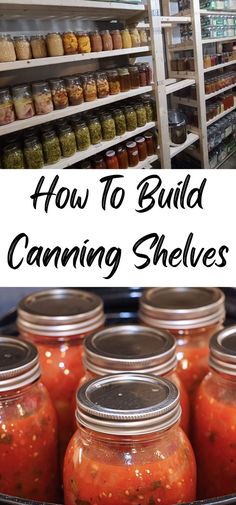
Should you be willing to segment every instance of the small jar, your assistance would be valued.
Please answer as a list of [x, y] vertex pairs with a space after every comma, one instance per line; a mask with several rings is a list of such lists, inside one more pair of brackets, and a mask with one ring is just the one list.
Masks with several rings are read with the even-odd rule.
[[127, 49], [132, 48], [132, 42], [130, 33], [128, 29], [127, 28], [123, 30], [121, 30], [122, 43], [123, 49]]
[[111, 34], [113, 45], [113, 49], [116, 50], [121, 50], [122, 48], [122, 39], [121, 35], [120, 30], [117, 29], [110, 32]]
[[145, 64], [141, 64], [138, 66], [139, 72], [139, 82], [141, 87], [146, 86], [147, 86], [147, 79], [146, 70], [146, 66]]
[[119, 164], [118, 159], [114, 150], [110, 150], [106, 152], [106, 165], [108, 169], [119, 169]]
[[54, 32], [56, 33], [49, 33], [46, 38], [48, 53], [49, 56], [52, 57], [63, 56], [64, 54], [64, 50], [62, 36], [58, 33]]
[[128, 169], [129, 165], [128, 160], [128, 156], [126, 148], [123, 146], [119, 146], [117, 149], [117, 157], [120, 169]]
[[114, 95], [119, 94], [121, 90], [120, 86], [120, 82], [117, 70], [111, 70], [107, 72], [108, 81], [109, 85], [109, 91], [110, 95]]
[[104, 113], [101, 117], [102, 134], [103, 140], [107, 140], [105, 141], [111, 140], [115, 138], [116, 134], [115, 122], [111, 114], [107, 113]]
[[131, 37], [132, 47], [140, 47], [141, 43], [140, 36], [138, 29], [135, 27], [129, 29], [130, 35]]
[[113, 50], [113, 44], [112, 37], [109, 31], [110, 30], [103, 30], [101, 33], [102, 42], [103, 50], [104, 51], [109, 51]]
[[25, 169], [23, 151], [19, 145], [14, 143], [15, 144], [10, 144], [4, 147], [3, 152], [3, 165], [5, 169]]
[[46, 42], [44, 37], [40, 35], [34, 35], [36, 36], [32, 36], [30, 41], [31, 45], [32, 52], [33, 58], [37, 59], [38, 58], [44, 58], [48, 56]]
[[7, 88], [3, 89], [0, 89], [0, 126], [2, 126], [11, 123], [15, 121], [15, 115], [12, 96], [11, 97], [10, 90]]
[[63, 33], [62, 41], [63, 40], [64, 51], [65, 55], [70, 55], [77, 54], [78, 50], [78, 43], [77, 38], [74, 32], [72, 31], [71, 31]]
[[12, 89], [13, 101], [17, 119], [22, 120], [30, 118], [34, 116], [35, 115], [35, 111], [30, 86], [26, 85], [21, 85], [17, 86], [14, 86]]
[[42, 82], [32, 83], [32, 93], [34, 101], [35, 109], [37, 115], [40, 115], [47, 114], [53, 111], [54, 108], [53, 105], [52, 95], [49, 84], [46, 81]]
[[18, 338], [1, 335], [0, 344], [0, 397], [1, 413], [0, 436], [1, 446], [0, 457], [1, 493], [17, 496], [20, 501], [27, 499], [42, 502], [59, 502], [58, 441], [57, 419], [55, 410], [47, 390], [40, 380], [40, 374], [39, 356], [35, 346]]
[[137, 66], [131, 66], [133, 67], [129, 67], [130, 80], [131, 84], [131, 89], [134, 89], [139, 88], [140, 85], [139, 80], [139, 71]]
[[140, 28], [139, 30], [139, 34], [140, 38], [141, 46], [147, 46], [148, 44], [148, 39], [147, 30], [144, 28]]
[[88, 33], [84, 32], [79, 32], [75, 35], [77, 36], [78, 49], [78, 53], [91, 53], [92, 49], [91, 48], [90, 37]]
[[44, 163], [43, 150], [42, 145], [37, 138], [38, 137], [29, 137], [25, 139], [24, 144], [24, 154], [28, 169], [39, 169], [44, 167]]
[[95, 78], [93, 74], [88, 74], [90, 75], [83, 76], [83, 90], [85, 102], [88, 102], [93, 101], [97, 99], [97, 89], [96, 82]]
[[147, 122], [146, 110], [144, 106], [144, 104], [140, 103], [135, 106], [135, 110], [137, 118], [137, 126], [140, 127], [144, 127]]
[[[107, 168], [105, 160], [103, 156], [102, 155], [98, 155], [93, 158], [93, 165], [94, 169], [105, 169]], [[73, 413], [73, 423], [74, 421], [74, 411]]]
[[97, 117], [93, 118], [89, 121], [89, 130], [90, 134], [91, 144], [95, 145], [101, 142], [102, 140], [102, 130], [101, 125]]
[[125, 109], [125, 115], [126, 121], [127, 131], [134, 131], [137, 127], [137, 116], [135, 111], [133, 107], [130, 106], [126, 106]]
[[74, 129], [77, 145], [77, 147], [78, 151], [82, 151], [86, 150], [90, 147], [91, 143], [90, 136], [89, 128], [85, 122], [81, 121], [82, 122], [75, 123]]
[[98, 30], [97, 30], [90, 33], [90, 39], [92, 52], [102, 52], [103, 48], [102, 39], [100, 34]]
[[146, 144], [145, 139], [144, 137], [136, 137], [135, 140], [136, 144], [137, 143], [139, 158], [140, 161], [144, 161], [148, 156], [147, 152], [147, 148]]
[[43, 132], [42, 137], [42, 143], [45, 162], [46, 165], [52, 165], [60, 161], [61, 157], [61, 152], [60, 143], [58, 138], [55, 132], [53, 130], [51, 131]]
[[76, 76], [70, 76], [65, 78], [65, 84], [67, 95], [69, 100], [69, 104], [73, 106], [78, 105], [79, 105], [84, 102], [83, 89], [83, 85], [80, 77]]
[[124, 135], [126, 132], [126, 121], [124, 113], [121, 109], [115, 109], [113, 113], [113, 116], [115, 121], [116, 135], [119, 136]]
[[69, 102], [65, 84], [65, 81], [61, 79], [52, 79], [54, 80], [50, 80], [50, 86], [51, 88], [53, 101], [55, 109], [58, 110], [65, 108], [69, 106]]
[[128, 155], [129, 167], [135, 167], [139, 162], [139, 157], [138, 152], [137, 143], [133, 141], [129, 141], [131, 142], [127, 142], [126, 145]]
[[147, 85], [151, 85], [152, 84], [153, 78], [152, 74], [153, 74], [151, 65], [148, 63], [143, 64], [145, 65], [146, 77], [146, 81]]
[[12, 36], [5, 34], [7, 35], [0, 35], [0, 63], [8, 62], [12, 62], [16, 61], [16, 54], [13, 41], [11, 37]]
[[30, 44], [29, 40], [26, 36], [22, 35], [14, 38], [14, 44], [17, 60], [27, 60], [32, 59], [32, 53]]
[[97, 95], [98, 98], [104, 98], [108, 96], [109, 94], [109, 86], [108, 79], [106, 73], [102, 72], [97, 72], [96, 77]]
[[152, 102], [152, 100], [148, 98], [144, 98], [143, 101], [144, 106], [146, 111], [147, 123], [154, 121], [155, 117], [154, 116], [154, 112]]
[[150, 132], [146, 132], [144, 135], [145, 140], [147, 149], [147, 152], [148, 156], [152, 156], [154, 155], [156, 150], [155, 147], [154, 137], [152, 133]]
[[128, 68], [121, 68], [117, 70], [119, 71], [118, 72], [120, 84], [120, 88], [121, 92], [126, 92], [131, 90], [131, 81], [130, 74]]
[[61, 149], [61, 150], [63, 157], [68, 157], [73, 156], [76, 152], [77, 151], [76, 140], [75, 135], [72, 129], [69, 125], [65, 125], [65, 126], [60, 127], [59, 132], [58, 132]]

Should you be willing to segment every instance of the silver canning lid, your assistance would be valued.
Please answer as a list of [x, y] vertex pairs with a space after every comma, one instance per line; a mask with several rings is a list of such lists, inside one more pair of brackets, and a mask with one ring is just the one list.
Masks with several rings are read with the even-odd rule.
[[73, 289], [53, 289], [44, 291], [33, 293], [21, 300], [18, 306], [18, 316], [17, 323], [19, 330], [33, 334], [59, 338], [64, 338], [89, 332], [98, 330], [104, 323], [105, 319], [102, 299], [95, 294], [85, 291]]
[[0, 392], [3, 392], [18, 389], [21, 387], [31, 384], [40, 377], [40, 368], [38, 351], [34, 345], [21, 339], [0, 335]]
[[211, 338], [210, 343], [210, 347], [209, 366], [215, 370], [222, 372], [227, 374], [236, 376], [236, 326], [230, 326], [218, 332]]
[[145, 291], [142, 296], [140, 302], [139, 316], [141, 321], [145, 324], [155, 327], [170, 329], [190, 329], [213, 325], [224, 320], [225, 314], [225, 307], [224, 305], [225, 297], [222, 291], [217, 288], [153, 288]]
[[147, 327], [135, 325], [124, 325], [111, 327], [89, 336], [85, 339], [84, 346], [84, 365], [86, 369], [95, 374], [101, 376], [115, 373], [130, 372], [137, 372], [147, 374], [164, 375], [174, 369], [176, 365], [176, 342], [174, 337], [168, 332]]
[[168, 380], [157, 378], [153, 376], [129, 373], [131, 374], [120, 374], [108, 376], [90, 381], [82, 386], [77, 392], [77, 403], [76, 418], [78, 423], [85, 427], [98, 432], [117, 435], [139, 435], [156, 432], [168, 429], [178, 421], [181, 415], [181, 410], [179, 400], [179, 393], [177, 387]]

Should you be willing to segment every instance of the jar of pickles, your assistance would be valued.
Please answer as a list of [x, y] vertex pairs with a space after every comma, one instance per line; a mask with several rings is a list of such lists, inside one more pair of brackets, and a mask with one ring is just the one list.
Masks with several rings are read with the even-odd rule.
[[126, 106], [125, 109], [125, 117], [126, 121], [127, 131], [132, 131], [136, 129], [138, 125], [137, 124], [137, 118], [136, 113], [133, 107], [129, 106]]
[[74, 32], [70, 31], [69, 32], [63, 33], [63, 37], [62, 37], [65, 55], [70, 55], [77, 54], [78, 50], [78, 43], [77, 38]]
[[91, 144], [95, 145], [101, 142], [102, 140], [102, 130], [101, 125], [98, 119], [99, 118], [94, 117], [92, 118], [91, 118], [88, 125], [90, 134]]
[[90, 39], [92, 52], [102, 52], [103, 48], [103, 45], [101, 36], [98, 30], [96, 30], [90, 33]]
[[30, 118], [34, 116], [35, 114], [35, 110], [32, 96], [30, 86], [26, 85], [17, 85], [19, 86], [14, 86], [12, 89], [13, 101], [17, 118], [18, 120], [22, 120]]
[[117, 70], [111, 70], [107, 72], [108, 81], [109, 85], [109, 91], [110, 95], [114, 95], [119, 94], [121, 90], [119, 76]]
[[80, 121], [75, 123], [74, 128], [75, 135], [77, 144], [77, 147], [78, 151], [82, 151], [87, 150], [90, 146], [91, 145], [89, 128], [88, 127], [86, 123], [82, 121]]
[[141, 137], [137, 137], [134, 139], [137, 144], [138, 149], [139, 159], [140, 161], [144, 161], [147, 157], [148, 156], [147, 152], [147, 148], [145, 138], [140, 136]]
[[128, 160], [128, 154], [126, 149], [125, 146], [121, 146], [123, 145], [119, 146], [118, 145], [117, 152], [117, 157], [120, 169], [128, 169], [129, 165]]
[[121, 92], [125, 92], [130, 91], [131, 87], [131, 80], [129, 70], [128, 68], [122, 68], [118, 69], [118, 72], [120, 84], [120, 88]]
[[63, 56], [64, 54], [64, 50], [63, 41], [61, 36], [60, 33], [49, 33], [46, 38], [47, 43], [48, 55], [51, 57]]
[[101, 33], [102, 42], [103, 50], [104, 51], [111, 51], [113, 48], [113, 44], [112, 37], [109, 31], [110, 30], [103, 30]]
[[79, 32], [75, 35], [77, 36], [78, 49], [78, 53], [90, 53], [92, 49], [91, 48], [90, 38], [88, 33], [84, 32]]
[[132, 42], [130, 33], [128, 29], [129, 28], [125, 28], [127, 29], [121, 30], [122, 44], [123, 48], [126, 49], [132, 48]]
[[120, 30], [116, 29], [117, 30], [113, 30], [110, 32], [111, 34], [113, 45], [113, 49], [116, 50], [121, 50], [122, 48], [122, 39], [121, 35]]
[[144, 106], [146, 111], [147, 123], [150, 122], [154, 121], [154, 113], [153, 109], [152, 100], [148, 98], [144, 98], [143, 101]]
[[66, 89], [64, 80], [60, 79], [54, 79], [50, 81], [50, 86], [51, 88], [53, 101], [55, 109], [58, 110], [68, 107], [69, 103], [68, 97]]
[[102, 134], [103, 140], [112, 140], [116, 135], [115, 121], [110, 113], [104, 113], [101, 117]]
[[109, 94], [109, 86], [108, 79], [106, 73], [102, 72], [97, 72], [96, 75], [97, 96], [99, 98], [104, 98], [108, 96]]
[[129, 68], [130, 79], [131, 85], [131, 89], [134, 89], [139, 88], [140, 85], [139, 80], [139, 71], [137, 66], [132, 66], [130, 67]]
[[75, 105], [79, 105], [84, 102], [83, 90], [83, 86], [81, 78], [77, 76], [70, 76], [65, 78], [65, 84], [67, 95], [69, 100], [69, 104], [73, 106]]
[[5, 34], [7, 35], [0, 35], [0, 63], [8, 62], [12, 62], [16, 61], [16, 55], [13, 41], [11, 37], [12, 36]]
[[135, 166], [139, 163], [139, 157], [138, 152], [137, 143], [133, 141], [129, 141], [131, 142], [127, 142], [126, 145], [128, 155], [129, 167], [131, 167], [131, 168]]
[[25, 138], [24, 145], [24, 154], [27, 165], [27, 168], [32, 169], [38, 169], [43, 168], [44, 164], [43, 150], [42, 145], [38, 139], [37, 137], [27, 137], [29, 138]]
[[3, 167], [6, 169], [25, 169], [23, 152], [19, 144], [16, 144], [15, 142], [5, 146], [3, 150]]
[[35, 35], [31, 37], [31, 41], [30, 42], [31, 44], [32, 54], [35, 59], [39, 58], [43, 58], [47, 57], [47, 47], [46, 42], [44, 37], [40, 35]]
[[53, 111], [54, 107], [53, 106], [52, 94], [49, 85], [46, 81], [42, 82], [32, 83], [32, 93], [34, 101], [35, 109], [37, 115], [40, 115], [47, 114]]
[[85, 102], [93, 101], [97, 99], [97, 89], [96, 82], [95, 78], [93, 74], [88, 74], [90, 75], [83, 76], [83, 90]]
[[16, 55], [18, 60], [27, 60], [32, 58], [32, 55], [31, 48], [29, 40], [26, 36], [22, 35], [21, 36], [15, 37], [14, 40], [14, 44]]
[[147, 124], [147, 119], [146, 110], [143, 103], [139, 103], [135, 105], [135, 110], [137, 118], [137, 126], [140, 127], [145, 126], [146, 122]]
[[141, 43], [140, 36], [138, 29], [135, 27], [133, 27], [129, 29], [130, 35], [131, 37], [132, 47], [140, 47]]
[[11, 123], [15, 121], [15, 115], [12, 97], [8, 88], [4, 88], [6, 89], [0, 89], [0, 126], [5, 125]]
[[60, 161], [61, 157], [61, 150], [59, 140], [54, 130], [49, 131], [43, 132], [42, 137], [42, 143], [45, 162], [48, 165], [52, 165]]
[[62, 154], [64, 157], [68, 157], [73, 156], [76, 152], [77, 151], [76, 140], [75, 135], [72, 129], [69, 125], [64, 125], [66, 126], [61, 126], [58, 133], [59, 134], [59, 138]]
[[116, 133], [118, 136], [123, 135], [125, 134], [126, 130], [126, 121], [124, 112], [120, 109], [116, 109], [113, 111], [113, 115], [115, 123]]

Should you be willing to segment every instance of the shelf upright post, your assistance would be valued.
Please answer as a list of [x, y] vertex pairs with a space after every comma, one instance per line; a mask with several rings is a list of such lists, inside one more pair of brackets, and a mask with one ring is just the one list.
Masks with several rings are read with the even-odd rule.
[[158, 136], [159, 140], [161, 168], [164, 169], [171, 169], [170, 147], [169, 142], [168, 111], [165, 78], [165, 74], [164, 53], [161, 24], [160, 7], [159, 0], [148, 0], [148, 7], [150, 31], [152, 49], [153, 69], [154, 90], [155, 94], [157, 112], [158, 128]]

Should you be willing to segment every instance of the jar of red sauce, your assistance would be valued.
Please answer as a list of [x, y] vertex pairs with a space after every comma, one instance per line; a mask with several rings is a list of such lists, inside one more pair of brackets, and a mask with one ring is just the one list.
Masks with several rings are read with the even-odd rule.
[[152, 327], [165, 329], [169, 331], [176, 337], [177, 343], [178, 374], [185, 386], [191, 396], [199, 384], [208, 371], [208, 356], [209, 352], [208, 348], [209, 340], [214, 333], [222, 328], [225, 315], [224, 299], [225, 299], [223, 292], [216, 288], [153, 288], [145, 291], [141, 299], [139, 315], [141, 323]]
[[72, 289], [54, 289], [31, 294], [25, 298], [19, 303], [17, 324], [22, 338], [32, 341], [36, 345], [39, 352], [42, 375], [42, 380], [49, 392], [56, 408], [59, 421], [60, 454], [62, 459], [73, 430], [73, 424], [71, 418], [71, 405], [72, 399], [75, 394], [78, 383], [84, 372], [82, 361], [82, 345], [85, 336], [102, 328], [104, 324], [103, 302], [99, 297], [89, 292]]
[[195, 451], [198, 463], [198, 489], [199, 497], [209, 498], [219, 496], [235, 493], [236, 455], [236, 325], [222, 330], [212, 337], [210, 344], [210, 356], [209, 361], [210, 371], [201, 384], [196, 393], [194, 411], [194, 438]]
[[90, 381], [82, 386], [77, 394], [77, 408], [76, 415], [78, 427], [68, 446], [64, 463], [64, 487], [65, 505], [71, 505], [78, 502], [91, 505], [96, 503], [118, 505], [142, 504], [147, 505], [159, 503], [169, 505], [184, 502], [190, 502], [195, 499], [196, 471], [194, 454], [187, 437], [178, 424], [181, 412], [178, 389], [170, 381], [152, 376], [137, 374], [115, 374]]
[[154, 155], [156, 150], [155, 145], [154, 137], [152, 133], [148, 131], [149, 132], [144, 133], [144, 136], [146, 144], [147, 152], [148, 156], [152, 156]]
[[189, 402], [188, 395], [185, 389], [175, 371], [177, 363], [176, 352], [176, 344], [174, 336], [168, 332], [136, 325], [121, 325], [108, 328], [86, 338], [84, 344], [84, 366], [86, 373], [80, 382], [79, 387], [93, 378], [119, 373], [139, 373], [157, 376], [167, 378], [178, 387], [180, 394], [180, 401], [182, 412], [180, 425], [187, 434], [189, 423]]
[[1, 335], [0, 340], [0, 469], [1, 481], [0, 488], [1, 492], [21, 498], [46, 502], [58, 502], [59, 496], [58, 447], [57, 416], [49, 395], [45, 387], [40, 381], [39, 355], [35, 346], [20, 339]]
[[131, 167], [131, 168], [135, 166], [139, 163], [139, 157], [137, 143], [133, 141], [130, 141], [126, 143], [127, 151], [128, 155], [129, 167]]
[[139, 73], [139, 79], [140, 87], [147, 86], [147, 79], [146, 64], [143, 63], [138, 65]]
[[147, 152], [147, 148], [145, 140], [145, 138], [140, 136], [135, 138], [135, 142], [137, 143], [139, 159], [140, 161], [144, 161], [147, 157], [148, 156]]
[[127, 169], [129, 165], [128, 162], [128, 156], [126, 148], [123, 146], [119, 146], [117, 149], [117, 157], [120, 169]]
[[110, 150], [106, 152], [106, 164], [107, 168], [112, 169], [119, 169], [119, 163], [116, 154], [114, 150]]

